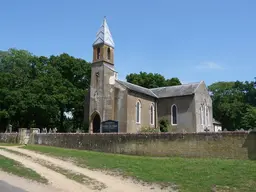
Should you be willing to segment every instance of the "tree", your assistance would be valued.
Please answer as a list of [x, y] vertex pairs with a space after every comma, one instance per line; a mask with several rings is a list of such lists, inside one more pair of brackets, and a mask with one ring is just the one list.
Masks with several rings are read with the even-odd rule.
[[166, 81], [166, 86], [172, 86], [181, 85], [181, 84], [180, 80], [176, 77], [172, 77], [174, 78], [168, 79]]
[[72, 111], [74, 117], [70, 120], [74, 124], [70, 127], [77, 128], [83, 128], [83, 115], [84, 96], [87, 91], [90, 84], [90, 73], [91, 71], [90, 64], [83, 60], [75, 58], [64, 53], [58, 56], [51, 56], [50, 58], [42, 56], [35, 56], [24, 50], [11, 49], [6, 52], [0, 52], [0, 127], [2, 132], [8, 123], [12, 123], [14, 128], [35, 126], [40, 128], [45, 127], [58, 127], [58, 130], [63, 132], [67, 131], [67, 127], [64, 128], [63, 122], [68, 120], [63, 113]]
[[85, 61], [86, 60], [78, 59], [68, 55], [66, 52], [58, 56], [50, 56], [49, 61], [50, 65], [57, 69], [60, 73], [63, 79], [67, 80], [71, 85], [67, 88], [71, 89], [72, 86], [72, 91], [68, 91], [70, 92], [66, 94], [67, 102], [59, 102], [60, 112], [60, 125], [61, 131], [63, 128], [63, 122], [65, 118], [64, 116], [64, 112], [72, 112], [73, 116], [73, 127], [74, 129], [83, 127], [84, 109], [84, 97], [87, 92], [90, 85], [90, 81], [91, 69], [90, 64]]
[[168, 79], [167, 80], [161, 75], [157, 73], [152, 73], [140, 72], [139, 74], [133, 73], [130, 74], [126, 76], [127, 83], [128, 82], [144, 87], [149, 88], [154, 88], [168, 86], [179, 85], [181, 84], [178, 78], [174, 78]]
[[252, 117], [254, 113], [255, 99], [255, 90], [253, 87], [253, 82], [241, 82], [238, 81], [234, 82], [220, 82], [214, 83], [208, 87], [210, 92], [212, 96], [213, 104], [213, 114], [215, 119], [221, 122], [223, 127], [229, 130], [234, 130], [243, 128], [246, 129], [252, 128], [254, 121]]

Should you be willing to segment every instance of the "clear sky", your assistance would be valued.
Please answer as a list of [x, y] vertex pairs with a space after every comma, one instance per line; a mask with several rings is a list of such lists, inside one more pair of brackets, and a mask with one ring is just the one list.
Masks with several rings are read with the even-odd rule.
[[25, 49], [36, 55], [42, 55], [46, 56], [60, 54], [64, 52], [76, 57], [82, 58], [88, 61], [92, 61], [92, 44], [105, 15], [115, 43], [115, 66], [119, 74], [120, 79], [124, 79], [128, 73], [137, 73], [141, 71], [159, 73], [167, 78], [178, 77], [183, 83], [194, 82], [204, 80], [207, 85], [217, 81], [252, 80], [256, 75], [256, 0], [250, 0], [133, 0], [57, 0], [1, 0], [0, 5], [0, 50], [6, 50], [10, 48]]

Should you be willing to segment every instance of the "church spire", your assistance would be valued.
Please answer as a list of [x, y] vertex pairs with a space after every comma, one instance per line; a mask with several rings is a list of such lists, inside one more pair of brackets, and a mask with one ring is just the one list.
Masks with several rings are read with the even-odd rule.
[[104, 44], [109, 46], [113, 48], [114, 48], [115, 45], [110, 31], [106, 20], [106, 17], [104, 17], [103, 23], [100, 28], [96, 36], [96, 39], [94, 43], [93, 42], [93, 46], [99, 45], [100, 44]]

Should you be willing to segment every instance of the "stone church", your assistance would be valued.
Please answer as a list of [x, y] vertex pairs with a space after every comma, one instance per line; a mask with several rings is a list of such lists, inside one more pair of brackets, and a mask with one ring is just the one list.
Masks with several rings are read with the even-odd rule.
[[89, 133], [102, 133], [102, 121], [113, 120], [118, 122], [118, 132], [127, 133], [139, 133], [142, 127], [153, 128], [157, 128], [160, 118], [167, 118], [171, 126], [170, 130], [174, 132], [197, 132], [214, 131], [213, 125], [212, 102], [205, 83], [203, 81], [176, 86], [162, 87], [151, 89], [146, 88], [133, 84], [124, 81], [118, 80], [117, 73], [114, 62], [114, 51], [115, 45], [107, 23], [106, 18], [104, 18], [103, 23], [96, 36], [96, 40], [93, 44], [93, 60], [92, 64], [90, 89], [85, 101], [85, 122], [89, 127]]

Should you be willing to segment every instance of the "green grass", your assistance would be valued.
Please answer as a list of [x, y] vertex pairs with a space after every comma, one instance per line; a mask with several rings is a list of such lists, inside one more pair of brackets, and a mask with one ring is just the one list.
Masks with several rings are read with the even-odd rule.
[[20, 144], [8, 143], [0, 143], [0, 147], [3, 146], [20, 146]]
[[21, 177], [36, 181], [42, 183], [47, 183], [48, 181], [48, 180], [41, 176], [37, 173], [31, 169], [29, 169], [25, 167], [21, 164], [20, 163], [13, 160], [0, 155], [0, 170], [4, 171], [5, 172], [13, 174], [18, 176]]
[[242, 191], [246, 192], [255, 191], [256, 185], [256, 161], [242, 160], [232, 160], [210, 159], [175, 158], [156, 158], [120, 155], [102, 153], [96, 152], [76, 150], [51, 147], [31, 145], [23, 147], [26, 149], [37, 151], [61, 158], [72, 158], [79, 166], [87, 166], [91, 168], [117, 170], [124, 174], [147, 182], [168, 183], [173, 183], [177, 185], [181, 191], [188, 192], [203, 192], [210, 191], [213, 185], [217, 185], [218, 191], [233, 191], [231, 192]]

